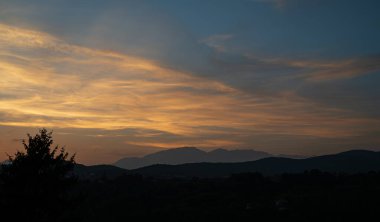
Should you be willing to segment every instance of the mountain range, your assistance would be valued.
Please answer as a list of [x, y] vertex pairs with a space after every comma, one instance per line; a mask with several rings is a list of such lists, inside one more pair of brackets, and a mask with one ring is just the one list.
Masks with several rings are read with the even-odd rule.
[[[179, 177], [185, 178], [198, 177], [226, 177], [232, 174], [258, 172], [264, 175], [276, 175], [286, 173], [299, 173], [316, 169], [322, 171], [334, 173], [366, 173], [372, 171], [380, 171], [380, 152], [364, 150], [353, 150], [335, 154], [299, 159], [280, 157], [266, 157], [254, 161], [240, 162], [220, 162], [214, 163], [210, 162], [190, 163], [174, 165], [164, 164], [156, 164], [131, 170], [123, 169], [119, 167], [110, 165], [99, 165], [87, 166], [79, 164], [75, 165], [74, 173], [82, 179], [96, 179], [104, 177], [111, 178], [115, 178], [122, 175], [134, 175], [138, 174], [143, 176], [164, 178]], [[198, 152], [193, 149], [185, 149], [191, 152], [193, 151]], [[225, 152], [220, 150], [214, 152]]]
[[177, 165], [154, 165], [130, 171], [130, 173], [139, 174], [147, 176], [162, 177], [223, 177], [238, 173], [257, 172], [267, 175], [273, 175], [285, 173], [302, 173], [302, 172], [315, 169], [328, 172], [361, 173], [372, 171], [380, 171], [380, 152], [361, 150], [354, 150], [331, 155], [320, 156], [302, 159], [295, 159], [279, 157], [270, 157], [254, 161], [235, 163], [193, 163]]
[[[135, 169], [147, 166], [158, 164], [164, 164], [175, 165], [189, 163], [200, 163], [204, 162], [213, 163], [223, 163], [242, 162], [253, 161], [269, 157], [273, 157], [274, 155], [264, 152], [252, 150], [234, 150], [216, 149], [208, 152], [192, 147], [184, 147], [180, 148], [177, 148], [161, 151], [141, 157], [129, 157], [121, 159], [114, 163], [113, 165], [126, 169]], [[301, 157], [295, 156], [290, 156], [281, 155], [282, 157], [297, 158]]]

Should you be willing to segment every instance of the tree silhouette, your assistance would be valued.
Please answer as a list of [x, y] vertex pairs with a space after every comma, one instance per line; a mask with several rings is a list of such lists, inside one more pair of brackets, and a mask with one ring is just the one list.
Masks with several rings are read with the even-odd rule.
[[70, 157], [63, 147], [56, 146], [51, 148], [53, 143], [52, 136], [52, 132], [48, 132], [46, 129], [42, 129], [33, 137], [29, 133], [27, 141], [23, 140], [22, 143], [26, 152], [17, 151], [14, 157], [10, 156], [7, 164], [2, 165], [1, 170], [1, 180], [3, 184], [5, 209], [9, 212], [17, 213], [19, 218], [25, 217], [29, 220], [34, 218], [40, 221], [47, 221], [54, 217], [57, 218], [64, 212], [67, 204], [67, 191], [76, 180], [72, 173], [70, 173], [73, 169], [75, 163], [74, 159], [75, 155]]

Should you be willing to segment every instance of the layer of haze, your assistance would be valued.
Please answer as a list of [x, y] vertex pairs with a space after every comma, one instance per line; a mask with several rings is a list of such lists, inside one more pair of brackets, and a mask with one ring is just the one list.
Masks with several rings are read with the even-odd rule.
[[380, 74], [380, 18], [378, 1], [292, 0], [182, 1], [41, 1], [0, 1], [0, 160], [21, 148], [20, 139], [42, 127], [53, 129], [56, 142], [67, 147], [68, 151], [77, 153], [77, 161], [86, 164], [109, 163], [126, 156], [139, 156], [163, 149], [184, 146], [194, 146], [202, 148], [253, 149], [274, 153], [308, 155], [315, 155], [353, 149], [367, 149], [380, 150]]

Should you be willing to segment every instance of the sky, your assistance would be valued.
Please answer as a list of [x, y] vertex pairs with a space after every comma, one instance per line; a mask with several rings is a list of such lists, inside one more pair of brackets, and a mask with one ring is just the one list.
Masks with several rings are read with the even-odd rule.
[[134, 0], [0, 0], [0, 160], [22, 149], [21, 141], [28, 133], [35, 134], [42, 127], [52, 130], [54, 141], [76, 155], [77, 162], [88, 164], [112, 163], [123, 157], [143, 155], [165, 149], [188, 146], [209, 150], [218, 148], [233, 149], [254, 149], [275, 154], [318, 155], [357, 149], [380, 150], [380, 0]]

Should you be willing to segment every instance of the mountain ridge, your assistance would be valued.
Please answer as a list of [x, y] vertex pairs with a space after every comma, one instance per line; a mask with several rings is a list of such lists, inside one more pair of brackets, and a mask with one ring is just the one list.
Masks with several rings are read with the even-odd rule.
[[241, 149], [235, 150], [217, 149], [209, 151], [204, 151], [194, 147], [181, 147], [179, 148], [169, 149], [146, 155], [142, 157], [129, 157], [123, 158], [115, 162], [113, 165], [126, 169], [135, 169], [147, 166], [158, 164], [166, 164], [175, 165], [189, 163], [214, 162], [221, 162], [225, 163], [232, 162], [241, 162], [252, 161], [268, 157], [275, 156], [265, 152], [253, 150], [245, 150]]
[[147, 176], [170, 177], [223, 177], [237, 173], [258, 172], [267, 175], [273, 175], [285, 173], [301, 173], [305, 171], [317, 169], [318, 170], [330, 172], [357, 173], [373, 171], [380, 171], [380, 152], [364, 150], [353, 150], [335, 154], [312, 157], [303, 159], [295, 159], [280, 157], [269, 157], [253, 161], [234, 163], [190, 163], [178, 165], [166, 165], [160, 164], [144, 167], [130, 171], [133, 173], [141, 174]]
[[254, 161], [223, 163], [211, 163], [207, 162], [179, 164], [180, 165], [156, 164], [132, 170], [123, 169], [112, 165], [97, 165], [87, 166], [77, 163], [73, 173], [77, 175], [82, 179], [95, 179], [104, 177], [113, 178], [123, 175], [134, 175], [138, 174], [143, 176], [154, 177], [166, 177], [170, 178], [175, 177], [227, 177], [233, 174], [257, 172], [266, 175], [276, 175], [286, 173], [302, 173], [306, 171], [315, 170], [340, 173], [366, 173], [370, 171], [380, 171], [380, 151], [358, 150], [352, 150], [339, 153], [312, 157], [301, 159], [295, 159], [280, 157], [268, 157]]

